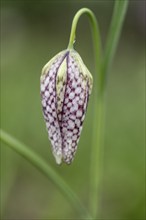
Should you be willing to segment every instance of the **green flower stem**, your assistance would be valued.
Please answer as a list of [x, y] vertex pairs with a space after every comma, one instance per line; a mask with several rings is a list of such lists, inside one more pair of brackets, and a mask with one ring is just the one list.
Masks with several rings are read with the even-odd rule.
[[122, 1], [115, 1], [114, 11], [106, 45], [105, 50], [104, 56], [102, 59], [100, 34], [96, 18], [92, 11], [86, 8], [80, 9], [76, 14], [73, 20], [68, 48], [71, 49], [75, 41], [75, 35], [78, 21], [81, 15], [85, 13], [88, 15], [91, 22], [91, 27], [94, 45], [95, 61], [97, 74], [94, 78], [94, 85], [97, 85], [97, 87], [94, 86], [93, 93], [94, 98], [93, 115], [94, 124], [93, 131], [93, 143], [97, 143], [92, 145], [91, 154], [90, 177], [90, 186], [89, 203], [89, 207], [92, 214], [95, 219], [99, 211], [99, 187], [102, 176], [103, 158], [103, 148], [104, 126], [104, 119], [105, 103], [106, 77], [113, 59], [114, 54], [116, 49], [125, 15], [128, 3], [128, 0], [124, 0]]
[[101, 42], [99, 29], [98, 25], [97, 20], [94, 14], [90, 9], [86, 8], [81, 8], [75, 15], [72, 24], [70, 37], [68, 47], [70, 49], [72, 49], [75, 41], [76, 35], [76, 30], [79, 19], [83, 14], [87, 14], [90, 21], [92, 34], [94, 45], [93, 43], [94, 49], [96, 60], [96, 67], [99, 72], [100, 72], [100, 65], [101, 59], [100, 61], [101, 55]]
[[72, 25], [70, 37], [68, 48], [70, 49], [73, 48], [73, 45], [75, 41], [75, 36], [77, 24], [79, 19], [82, 14], [86, 13], [88, 16], [90, 20], [92, 34], [94, 50], [95, 58], [95, 66], [97, 74], [94, 75], [93, 98], [94, 96], [93, 117], [94, 124], [93, 131], [93, 143], [96, 143], [96, 145], [92, 143], [91, 156], [90, 174], [90, 178], [89, 185], [90, 183], [89, 204], [89, 209], [94, 218], [96, 217], [98, 196], [100, 179], [101, 167], [99, 166], [101, 157], [100, 158], [101, 142], [102, 138], [101, 137], [101, 127], [103, 123], [103, 101], [101, 87], [101, 73], [102, 49], [101, 42], [100, 33], [96, 17], [95, 16], [91, 10], [86, 8], [83, 8], [78, 11], [75, 16], [73, 20]]
[[90, 215], [77, 196], [71, 189], [68, 185], [56, 172], [49, 164], [45, 162], [45, 160], [38, 155], [33, 151], [32, 152], [31, 148], [18, 141], [18, 140], [6, 133], [5, 131], [1, 130], [0, 131], [0, 138], [3, 143], [4, 143], [23, 157], [46, 176], [61, 192], [68, 200], [74, 207], [82, 217], [87, 217], [85, 218], [91, 219], [91, 217]]
[[94, 106], [94, 113], [93, 118], [95, 122], [94, 124], [93, 137], [93, 143], [97, 143], [92, 146], [91, 159], [91, 168], [90, 173], [91, 171], [90, 182], [90, 198], [89, 202], [90, 206], [90, 210], [94, 218], [96, 218], [99, 214], [99, 191], [100, 182], [102, 178], [103, 160], [103, 150], [104, 128], [104, 120], [105, 102], [106, 82], [107, 74], [111, 65], [117, 45], [119, 38], [126, 11], [128, 4], [128, 0], [125, 0], [121, 1], [115, 1], [115, 3], [113, 15], [106, 44], [104, 56], [102, 62], [102, 67], [100, 67], [99, 77], [98, 77], [100, 81], [98, 83], [98, 93], [97, 100], [97, 102], [95, 97], [95, 101], [96, 103]]
[[104, 121], [104, 113], [105, 107], [104, 109], [105, 101], [104, 103], [104, 98], [101, 94], [101, 96], [98, 96], [98, 102], [94, 96], [93, 108], [94, 106], [93, 113], [93, 117], [94, 125], [93, 123], [92, 141], [91, 152], [90, 167], [89, 194], [89, 208], [90, 212], [95, 219], [99, 213], [99, 209], [100, 191], [100, 185], [102, 176], [103, 156], [103, 147]]

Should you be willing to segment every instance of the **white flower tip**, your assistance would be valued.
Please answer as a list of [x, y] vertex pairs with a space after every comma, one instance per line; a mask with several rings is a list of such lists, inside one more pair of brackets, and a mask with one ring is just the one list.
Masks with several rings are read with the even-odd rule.
[[62, 154], [59, 152], [55, 153], [57, 152], [53, 152], [53, 154], [55, 158], [57, 164], [60, 165], [62, 162]]

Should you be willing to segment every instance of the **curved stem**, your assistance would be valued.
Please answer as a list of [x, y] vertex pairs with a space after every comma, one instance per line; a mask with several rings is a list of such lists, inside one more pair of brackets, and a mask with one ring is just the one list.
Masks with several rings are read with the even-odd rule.
[[[93, 142], [91, 152], [90, 176], [89, 187], [90, 192], [89, 193], [89, 209], [93, 216], [94, 217], [96, 217], [97, 207], [98, 194], [99, 182], [99, 172], [97, 172], [97, 170], [99, 171], [99, 160], [98, 160], [100, 141], [100, 131], [101, 133], [100, 124], [101, 117], [102, 110], [101, 112], [102, 105], [98, 105], [99, 102], [96, 101], [98, 101], [97, 96], [101, 96], [101, 89], [100, 84], [101, 86], [101, 79], [100, 81], [101, 75], [101, 43], [100, 34], [96, 18], [92, 11], [86, 8], [82, 8], [84, 9], [79, 10], [75, 16], [73, 20], [70, 38], [69, 44], [68, 48], [73, 48], [73, 44], [75, 39], [75, 34], [78, 21], [80, 17], [83, 13], [85, 13], [89, 16], [91, 27], [93, 42], [94, 48], [95, 62], [95, 66], [97, 74], [95, 74], [94, 79], [94, 83], [93, 92], [94, 101], [93, 112], [93, 119], [94, 123], [93, 134]], [[98, 123], [98, 127], [96, 126], [96, 122]]]
[[106, 80], [109, 69], [112, 62], [117, 45], [119, 38], [122, 26], [126, 12], [128, 4], [128, 0], [124, 0], [122, 1], [115, 1], [114, 11], [113, 14], [110, 28], [106, 46], [105, 48], [105, 52], [101, 69], [99, 79], [100, 81], [98, 85], [99, 86], [98, 90], [98, 92], [99, 90], [97, 103], [94, 108], [94, 121], [97, 122], [97, 127], [95, 123], [94, 122], [93, 137], [93, 143], [95, 143], [92, 149], [91, 156], [91, 164], [90, 189], [91, 187], [90, 194], [90, 202], [91, 206], [90, 210], [92, 211], [93, 217], [97, 217], [97, 213], [99, 216], [99, 190], [100, 180], [102, 179], [103, 159], [103, 153], [104, 151], [103, 146], [104, 128], [105, 100]]
[[77, 12], [73, 20], [72, 25], [69, 43], [68, 48], [72, 50], [75, 39], [75, 36], [77, 24], [79, 19], [82, 14], [86, 13], [88, 16], [90, 20], [92, 34], [94, 50], [95, 60], [95, 69], [97, 73], [97, 74], [94, 75], [94, 80], [93, 95], [94, 99], [93, 106], [93, 120], [94, 124], [93, 133], [93, 142], [91, 152], [90, 176], [89, 187], [90, 192], [89, 193], [89, 209], [94, 218], [96, 218], [97, 210], [97, 202], [99, 199], [99, 195], [100, 171], [101, 167], [100, 166], [100, 162], [99, 157], [100, 159], [101, 141], [102, 137], [101, 130], [101, 126], [103, 123], [103, 101], [101, 87], [101, 73], [102, 75], [101, 68], [102, 55], [101, 48], [101, 41], [99, 29], [96, 17], [95, 16], [92, 11], [86, 8], [83, 8]]
[[91, 219], [91, 217], [90, 215], [77, 196], [71, 189], [68, 185], [56, 172], [49, 164], [45, 162], [43, 158], [42, 158], [34, 152], [32, 151], [30, 147], [28, 147], [13, 137], [9, 135], [9, 134], [2, 130], [0, 130], [0, 138], [3, 143], [7, 144], [10, 148], [14, 150], [23, 157], [46, 176], [49, 180], [51, 180], [54, 185], [56, 185], [61, 192], [68, 200], [81, 215], [81, 216]]
[[104, 150], [103, 148], [104, 130], [104, 126], [105, 102], [106, 82], [107, 74], [109, 70], [111, 64], [116, 50], [122, 27], [128, 4], [128, 0], [124, 0], [122, 1], [115, 1], [114, 11], [113, 14], [106, 45], [100, 73], [99, 79], [100, 81], [98, 85], [99, 86], [98, 91], [99, 91], [98, 96], [97, 104], [95, 105], [94, 112], [94, 121], [97, 122], [97, 127], [95, 123], [94, 122], [93, 137], [93, 143], [95, 143], [92, 149], [91, 156], [91, 164], [90, 189], [91, 187], [90, 194], [90, 202], [91, 206], [90, 210], [93, 215], [93, 217], [97, 217], [97, 213], [99, 216], [99, 190], [100, 180], [102, 179], [103, 159], [103, 154]]
[[95, 55], [96, 61], [96, 69], [99, 73], [100, 71], [101, 55], [101, 42], [99, 29], [98, 25], [97, 20], [94, 14], [90, 9], [86, 8], [81, 8], [75, 15], [72, 24], [70, 37], [68, 47], [68, 49], [72, 49], [75, 41], [76, 34], [76, 30], [79, 19], [83, 14], [87, 14], [89, 18], [91, 24], [91, 28], [93, 40], [94, 44], [93, 43]]
[[94, 98], [93, 115], [94, 126], [93, 131], [93, 142], [91, 151], [90, 182], [89, 206], [91, 212], [94, 218], [96, 218], [98, 213], [99, 205], [99, 187], [101, 179], [103, 163], [103, 145], [104, 123], [105, 97], [105, 93], [106, 77], [114, 55], [117, 45], [121, 30], [128, 3], [128, 0], [121, 1], [115, 1], [115, 5], [111, 24], [108, 37], [107, 43], [105, 49], [105, 53], [104, 58], [102, 61], [101, 47], [101, 43], [99, 31], [96, 18], [91, 10], [84, 8], [78, 11], [75, 16], [72, 23], [72, 27], [70, 37], [68, 48], [72, 50], [75, 39], [75, 36], [77, 24], [80, 17], [84, 12], [88, 15], [91, 22], [91, 27], [94, 45], [95, 61], [97, 74], [94, 78], [94, 83], [97, 87], [94, 86], [93, 93]]

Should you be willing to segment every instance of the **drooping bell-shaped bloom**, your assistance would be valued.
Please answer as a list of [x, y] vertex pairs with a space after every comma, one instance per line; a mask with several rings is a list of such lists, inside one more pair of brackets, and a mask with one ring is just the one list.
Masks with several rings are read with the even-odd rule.
[[51, 142], [52, 147], [52, 151], [57, 163], [59, 164], [63, 161], [69, 165], [72, 161], [77, 149], [77, 145], [79, 140], [85, 115], [87, 108], [88, 100], [91, 93], [93, 80], [91, 75], [89, 71], [83, 62], [79, 54], [73, 49], [67, 50], [61, 52], [51, 59], [44, 67], [42, 71], [41, 80], [41, 95], [43, 111], [44, 117], [49, 138]]

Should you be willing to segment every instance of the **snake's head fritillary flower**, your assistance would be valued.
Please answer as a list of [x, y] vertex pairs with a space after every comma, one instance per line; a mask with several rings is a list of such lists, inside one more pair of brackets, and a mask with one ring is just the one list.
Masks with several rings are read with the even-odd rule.
[[41, 95], [43, 111], [49, 138], [51, 142], [53, 155], [54, 155], [57, 164], [61, 164], [62, 160], [63, 161], [68, 164], [70, 164], [74, 158], [77, 149], [77, 145], [79, 140], [85, 115], [87, 108], [88, 100], [91, 93], [92, 87], [93, 82], [92, 77], [89, 71], [83, 62], [79, 54], [73, 49], [70, 50], [65, 50], [61, 52], [51, 59], [44, 67], [42, 71], [41, 80]]

